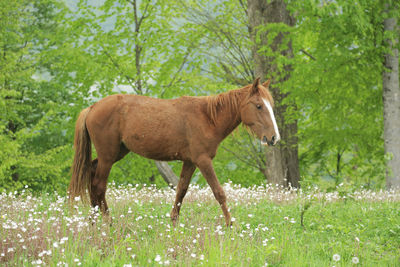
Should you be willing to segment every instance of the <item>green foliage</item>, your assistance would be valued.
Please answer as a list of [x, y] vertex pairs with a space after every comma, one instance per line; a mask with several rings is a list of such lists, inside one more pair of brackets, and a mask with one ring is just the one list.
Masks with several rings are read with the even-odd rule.
[[[184, 95], [209, 95], [240, 87], [250, 82], [253, 77], [253, 65], [246, 4], [241, 1], [129, 1], [107, 0], [101, 1], [15, 0], [11, 6], [6, 0], [0, 3], [0, 133], [0, 190], [20, 189], [28, 184], [32, 190], [65, 191], [69, 178], [69, 170], [73, 156], [72, 141], [75, 120], [79, 111], [107, 95], [117, 93], [133, 93], [165, 98], [172, 98]], [[284, 120], [298, 120], [299, 153], [303, 185], [319, 184], [326, 188], [334, 187], [342, 182], [376, 188], [383, 185], [386, 160], [383, 148], [382, 92], [381, 79], [383, 55], [386, 51], [382, 44], [384, 38], [396, 38], [396, 33], [382, 31], [383, 1], [306, 1], [287, 1], [288, 7], [296, 18], [296, 25], [272, 24], [258, 29], [259, 34], [269, 33], [269, 43], [258, 52], [276, 57], [277, 69], [281, 71], [285, 65], [291, 64], [291, 78], [281, 86], [291, 96], [285, 100], [295, 102], [298, 109], [289, 110]], [[241, 129], [223, 142], [214, 161], [216, 172], [221, 182], [231, 180], [246, 186], [265, 182], [263, 166], [265, 162], [264, 151]], [[153, 162], [135, 155], [129, 155], [113, 168], [109, 179], [119, 183], [154, 183], [161, 187], [165, 185]], [[270, 46], [281, 31], [289, 33], [280, 46], [284, 50], [291, 41], [295, 53], [292, 59], [273, 53]], [[198, 170], [192, 182], [205, 184]], [[173, 161], [172, 168], [178, 174], [182, 164]], [[389, 14], [399, 18], [399, 9], [394, 8]]]
[[[70, 92], [54, 79], [51, 77], [59, 70], [48, 62], [50, 51], [63, 40], [53, 38], [63, 29], [56, 23], [62, 15], [62, 5], [52, 1], [21, 1], [14, 1], [12, 5], [2, 1], [0, 7], [2, 18], [0, 33], [0, 48], [1, 52], [0, 63], [1, 72], [0, 77], [0, 111], [2, 115], [0, 119], [0, 181], [2, 185], [1, 190], [19, 189], [28, 184], [32, 190], [52, 190], [65, 188], [66, 181], [65, 177], [69, 169], [68, 163], [70, 147], [64, 145], [66, 141], [66, 128], [71, 127], [66, 121], [69, 114], [62, 105], [67, 103], [71, 96]], [[57, 58], [51, 57], [52, 63], [57, 63]]]
[[385, 173], [384, 169], [385, 163], [383, 145], [382, 69], [383, 48], [382, 13], [382, 4], [378, 1], [338, 1], [332, 2], [304, 1], [298, 2], [292, 1], [290, 7], [296, 15], [298, 23], [293, 31], [293, 45], [295, 52], [292, 76], [285, 86], [299, 107], [298, 114], [301, 171], [304, 179], [318, 179], [314, 177], [326, 177], [334, 180], [338, 185], [343, 179], [352, 183], [375, 187], [381, 186]]

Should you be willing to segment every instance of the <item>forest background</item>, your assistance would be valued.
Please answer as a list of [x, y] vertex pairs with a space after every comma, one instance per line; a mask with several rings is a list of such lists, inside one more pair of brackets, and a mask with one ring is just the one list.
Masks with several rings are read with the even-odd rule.
[[[259, 75], [260, 55], [267, 63], [266, 73], [261, 73], [262, 80], [273, 79], [272, 92], [277, 100], [278, 124], [283, 131], [287, 125], [291, 125], [290, 138], [284, 138], [277, 149], [282, 152], [295, 148], [287, 161], [294, 160], [301, 186], [317, 185], [328, 190], [341, 183], [353, 186], [377, 189], [400, 182], [387, 169], [388, 162], [400, 166], [399, 157], [393, 156], [385, 145], [385, 124], [399, 121], [399, 117], [389, 117], [385, 111], [385, 75], [397, 75], [397, 90], [398, 94], [398, 34], [399, 3], [395, 1], [351, 1], [339, 0], [265, 1], [266, 7], [254, 5], [257, 1], [229, 0], [225, 1], [135, 0], [72, 1], [50, 0], [16, 0], [11, 2], [0, 0], [0, 190], [8, 191], [21, 189], [27, 186], [32, 190], [65, 193], [69, 182], [73, 153], [73, 137], [75, 120], [80, 111], [105, 96], [117, 93], [141, 94], [161, 98], [174, 98], [184, 95], [196, 96], [217, 94], [249, 84]], [[268, 164], [275, 156], [241, 127], [223, 142], [213, 163], [220, 183], [230, 181], [247, 186], [275, 181], [268, 169]], [[166, 185], [155, 163], [131, 153], [113, 167], [109, 180], [119, 184], [130, 183]], [[257, 25], [255, 18], [266, 10], [272, 12], [285, 11], [289, 21], [262, 21]], [[388, 57], [397, 59], [397, 73], [387, 69]], [[206, 184], [197, 170], [191, 182]], [[168, 164], [177, 175], [182, 163], [172, 162]], [[388, 19], [394, 19], [394, 27], [388, 27]]]

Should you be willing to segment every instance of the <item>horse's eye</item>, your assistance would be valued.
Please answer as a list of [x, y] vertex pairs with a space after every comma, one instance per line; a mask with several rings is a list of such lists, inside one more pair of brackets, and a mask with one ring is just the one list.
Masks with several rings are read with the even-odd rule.
[[258, 104], [256, 105], [257, 109], [261, 109], [262, 107], [262, 106]]

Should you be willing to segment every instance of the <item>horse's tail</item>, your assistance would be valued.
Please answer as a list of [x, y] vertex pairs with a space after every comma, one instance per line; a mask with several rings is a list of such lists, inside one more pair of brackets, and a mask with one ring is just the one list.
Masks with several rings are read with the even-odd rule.
[[86, 118], [90, 108], [85, 108], [87, 109], [82, 110], [76, 122], [74, 142], [75, 154], [73, 163], [72, 168], [72, 175], [68, 191], [69, 191], [69, 195], [70, 201], [74, 201], [75, 197], [80, 197], [83, 201], [87, 200], [86, 188], [90, 193], [91, 169], [92, 165], [91, 152], [91, 142], [89, 134], [86, 127]]

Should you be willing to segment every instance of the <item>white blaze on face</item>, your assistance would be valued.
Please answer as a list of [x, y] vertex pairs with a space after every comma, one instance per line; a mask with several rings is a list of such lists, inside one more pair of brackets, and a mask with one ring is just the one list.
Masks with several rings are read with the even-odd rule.
[[275, 119], [273, 110], [271, 105], [269, 101], [263, 98], [263, 101], [269, 112], [271, 117], [271, 119], [273, 123], [275, 134], [275, 143], [279, 141], [280, 140], [280, 136], [276, 121]]

